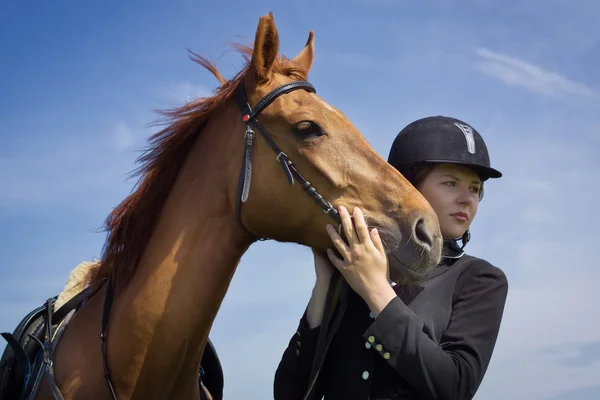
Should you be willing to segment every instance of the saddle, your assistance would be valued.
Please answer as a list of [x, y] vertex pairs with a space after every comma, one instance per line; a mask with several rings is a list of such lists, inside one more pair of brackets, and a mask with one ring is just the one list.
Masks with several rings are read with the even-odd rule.
[[[13, 333], [2, 333], [1, 335], [8, 343], [0, 359], [0, 399], [7, 400], [15, 400], [28, 399], [35, 387], [36, 383], [41, 377], [45, 359], [44, 346], [49, 346], [57, 334], [71, 311], [76, 311], [91, 296], [92, 292], [86, 289], [69, 301], [56, 312], [52, 313], [58, 295], [49, 299], [43, 305], [36, 308], [27, 314], [17, 326]], [[203, 384], [208, 390], [214, 400], [222, 400], [224, 383], [222, 367], [216, 350], [209, 337], [206, 345], [201, 363], [198, 382]], [[202, 398], [208, 398], [201, 388]]]

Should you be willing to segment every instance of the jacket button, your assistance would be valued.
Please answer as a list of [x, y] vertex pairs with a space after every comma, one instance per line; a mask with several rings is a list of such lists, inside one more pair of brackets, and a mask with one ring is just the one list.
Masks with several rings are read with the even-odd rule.
[[381, 351], [382, 350], [382, 346], [381, 344], [377, 344], [375, 347], [375, 348], [377, 351]]
[[390, 358], [390, 353], [387, 352], [383, 354], [383, 358], [387, 360], [388, 359]]
[[364, 371], [362, 374], [362, 378], [363, 380], [367, 380], [369, 377], [369, 373], [368, 371]]
[[373, 336], [369, 336], [368, 338], [368, 342], [370, 343], [374, 343], [375, 339], [375, 337]]
[[365, 342], [365, 347], [366, 349], [370, 349], [371, 348], [371, 344], [369, 342]]

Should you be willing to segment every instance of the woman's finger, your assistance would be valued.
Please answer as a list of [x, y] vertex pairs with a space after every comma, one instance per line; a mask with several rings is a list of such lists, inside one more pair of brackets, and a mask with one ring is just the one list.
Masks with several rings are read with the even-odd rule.
[[370, 237], [375, 247], [380, 253], [380, 254], [384, 255], [386, 254], [384, 245], [377, 229], [378, 228], [373, 228], [370, 233]]
[[354, 225], [352, 219], [350, 215], [345, 207], [341, 206], [339, 210], [339, 214], [342, 222], [342, 228], [343, 230], [349, 245], [351, 246], [356, 243], [360, 243], [354, 231]]
[[342, 257], [346, 258], [350, 251], [348, 246], [341, 237], [335, 230], [332, 225], [328, 224], [326, 228], [331, 240], [336, 248], [342, 256]]
[[327, 248], [326, 252], [329, 259], [334, 266], [339, 269], [342, 269], [344, 265], [344, 261], [338, 258], [334, 251], [332, 249], [328, 248]]
[[369, 243], [371, 240], [368, 228], [365, 219], [363, 212], [356, 206], [353, 211], [354, 221], [354, 225], [357, 237], [360, 243]]

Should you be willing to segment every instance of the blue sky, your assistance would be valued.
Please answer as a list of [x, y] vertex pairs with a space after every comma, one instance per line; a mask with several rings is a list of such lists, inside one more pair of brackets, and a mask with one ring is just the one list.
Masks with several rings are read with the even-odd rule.
[[[226, 78], [242, 68], [242, 59], [227, 49], [227, 43], [253, 39], [259, 16], [273, 10], [283, 53], [292, 57], [304, 46], [310, 28], [316, 32], [316, 59], [309, 78], [323, 98], [343, 111], [384, 158], [396, 133], [412, 120], [434, 114], [450, 115], [468, 121], [485, 136], [494, 165], [506, 175], [486, 186], [486, 195], [472, 229], [473, 239], [467, 249], [503, 269], [511, 282], [509, 297], [495, 354], [477, 399], [525, 399], [580, 400], [596, 398], [600, 387], [600, 326], [595, 305], [600, 303], [600, 273], [595, 250], [599, 241], [598, 222], [600, 156], [600, 26], [596, 19], [600, 9], [598, 1], [525, 1], [451, 0], [442, 2], [372, 1], [208, 2], [185, 0], [167, 2], [107, 2], [82, 6], [80, 2], [3, 4], [0, 13], [0, 275], [0, 331], [11, 331], [24, 314], [61, 290], [71, 269], [80, 262], [99, 256], [105, 236], [99, 230], [108, 212], [128, 194], [135, 181], [126, 180], [157, 116], [152, 110], [176, 106], [191, 98], [208, 94], [218, 85], [214, 77], [187, 58], [187, 48], [215, 60]], [[289, 244], [258, 243], [244, 257], [210, 334], [221, 356], [226, 376], [226, 398], [270, 399], [273, 372], [309, 298], [315, 277], [309, 249]]]

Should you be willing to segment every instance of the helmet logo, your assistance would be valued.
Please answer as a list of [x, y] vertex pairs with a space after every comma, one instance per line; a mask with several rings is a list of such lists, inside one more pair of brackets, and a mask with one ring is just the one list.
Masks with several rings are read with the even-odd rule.
[[465, 137], [467, 144], [467, 148], [470, 154], [475, 154], [476, 151], [475, 146], [475, 142], [472, 128], [469, 126], [464, 124], [454, 123], [463, 133]]

